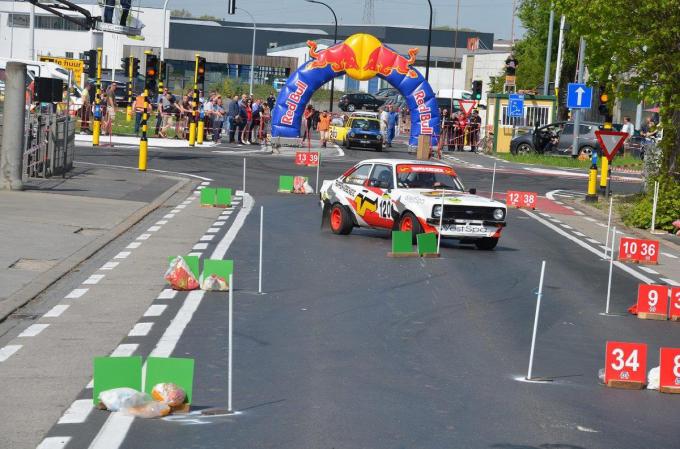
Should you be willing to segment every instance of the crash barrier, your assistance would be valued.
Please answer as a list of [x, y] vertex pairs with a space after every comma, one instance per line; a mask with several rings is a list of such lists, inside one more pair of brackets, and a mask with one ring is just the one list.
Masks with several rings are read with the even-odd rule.
[[23, 158], [23, 170], [22, 177], [27, 178], [47, 178], [70, 171], [73, 167], [73, 160], [75, 149], [75, 120], [69, 120], [67, 129], [66, 116], [59, 116], [55, 114], [31, 114], [28, 120], [26, 137]]
[[392, 237], [391, 250], [388, 254], [389, 257], [439, 257], [437, 246], [437, 233], [423, 233], [416, 236], [417, 247], [415, 252], [413, 246], [413, 239], [411, 231], [392, 231]]
[[680, 393], [680, 348], [661, 347], [659, 351], [659, 366], [647, 371], [647, 345], [643, 343], [629, 342], [606, 341], [606, 349], [604, 375], [604, 383], [607, 387], [625, 389], [637, 390], [645, 388], [658, 390], [663, 393], [676, 394]]
[[637, 300], [635, 305], [628, 310], [632, 313], [635, 313], [641, 319], [680, 321], [680, 287], [670, 287], [665, 285], [643, 284], [639, 284], [638, 289]]
[[100, 406], [100, 393], [117, 388], [129, 388], [139, 392], [144, 392], [151, 395], [154, 386], [164, 383], [174, 384], [180, 387], [186, 394], [183, 404], [172, 409], [176, 412], [188, 412], [192, 402], [194, 375], [194, 360], [189, 358], [169, 358], [147, 357], [145, 370], [143, 369], [141, 356], [121, 357], [106, 357], [95, 357], [93, 361], [93, 402], [94, 406]]
[[218, 207], [222, 208], [231, 207], [232, 203], [232, 189], [228, 188], [207, 188], [202, 189], [200, 195], [200, 205], [203, 207]]
[[279, 181], [278, 192], [281, 193], [308, 194], [314, 193], [312, 188], [308, 182], [308, 177], [302, 176], [284, 175], [279, 176]]
[[642, 264], [658, 264], [658, 259], [660, 247], [659, 241], [623, 237], [619, 242], [619, 256], [618, 260], [622, 262], [628, 262]]
[[231, 288], [227, 281], [234, 271], [234, 260], [208, 259], [203, 260], [203, 271], [200, 270], [200, 258], [197, 256], [189, 256], [169, 256], [168, 261], [169, 267], [165, 274], [165, 278], [174, 290], [194, 290], [199, 288], [203, 290], [214, 291], [225, 291]]
[[508, 190], [506, 193], [506, 206], [511, 207], [519, 208], [523, 208], [535, 210], [538, 196], [537, 192], [532, 192], [514, 191]]

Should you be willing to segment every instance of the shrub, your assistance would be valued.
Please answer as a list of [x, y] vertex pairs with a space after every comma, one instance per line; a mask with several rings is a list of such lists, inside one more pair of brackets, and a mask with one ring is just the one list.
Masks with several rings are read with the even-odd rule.
[[[670, 176], [665, 176], [655, 179], [659, 181], [659, 195], [656, 214], [656, 224], [655, 228], [669, 231], [673, 230], [672, 222], [676, 220], [680, 219], [680, 184]], [[651, 227], [652, 210], [653, 200], [654, 180], [649, 180], [647, 184], [647, 192], [643, 195], [639, 195], [630, 207], [624, 207], [622, 210], [622, 217], [626, 225], [646, 229]]]

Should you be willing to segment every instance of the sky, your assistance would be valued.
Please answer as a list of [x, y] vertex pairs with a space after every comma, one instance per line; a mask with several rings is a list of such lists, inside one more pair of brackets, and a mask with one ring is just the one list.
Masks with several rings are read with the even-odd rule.
[[[456, 27], [456, 4], [460, 1], [460, 10], [459, 27], [494, 33], [496, 39], [510, 39], [513, 0], [431, 0], [434, 11], [434, 25]], [[324, 6], [307, 3], [303, 0], [236, 0], [237, 8], [241, 6], [252, 14], [257, 22], [290, 23], [332, 23], [332, 16]], [[429, 9], [426, 0], [373, 0], [375, 5], [375, 23], [381, 25], [410, 25], [427, 27], [429, 18]], [[170, 0], [168, 9], [187, 9], [197, 16], [207, 14], [226, 18], [227, 0]], [[335, 11], [341, 24], [361, 24], [366, 0], [325, 0]], [[163, 0], [141, 0], [143, 6], [162, 6]], [[515, 19], [515, 38], [521, 37], [523, 30]], [[247, 14], [237, 12], [236, 19], [249, 20]], [[133, 5], [137, 6], [138, 0], [133, 0]]]

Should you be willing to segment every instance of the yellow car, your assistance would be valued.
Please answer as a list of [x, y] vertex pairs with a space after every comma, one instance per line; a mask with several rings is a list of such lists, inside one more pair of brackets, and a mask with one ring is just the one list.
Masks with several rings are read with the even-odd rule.
[[380, 121], [375, 114], [358, 113], [344, 118], [343, 125], [332, 125], [329, 130], [330, 138], [334, 142], [343, 146], [348, 149], [352, 147], [373, 148], [378, 151], [382, 151], [383, 143], [383, 137], [381, 133]]

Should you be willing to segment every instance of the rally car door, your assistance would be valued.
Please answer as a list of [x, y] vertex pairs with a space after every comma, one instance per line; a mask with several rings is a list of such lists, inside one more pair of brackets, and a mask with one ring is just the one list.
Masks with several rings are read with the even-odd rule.
[[368, 179], [365, 183], [364, 188], [357, 195], [355, 199], [356, 213], [359, 216], [370, 226], [374, 227], [391, 229], [393, 225], [393, 211], [391, 193], [394, 188], [394, 178], [393, 169], [390, 165], [384, 164], [375, 164]]

